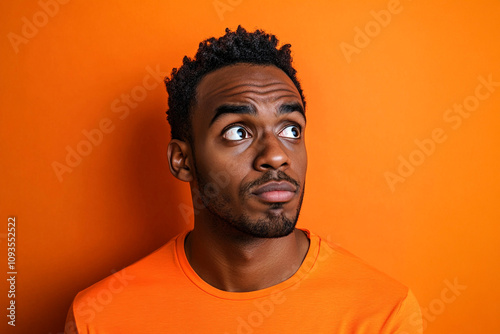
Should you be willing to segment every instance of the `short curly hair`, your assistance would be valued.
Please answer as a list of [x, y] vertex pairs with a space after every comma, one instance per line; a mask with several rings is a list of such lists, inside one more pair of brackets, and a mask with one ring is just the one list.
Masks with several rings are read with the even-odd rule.
[[286, 73], [295, 85], [305, 106], [305, 100], [301, 86], [296, 76], [296, 70], [292, 67], [291, 44], [286, 44], [277, 49], [278, 40], [275, 35], [268, 34], [261, 30], [257, 30], [251, 33], [247, 32], [243, 27], [239, 26], [234, 32], [227, 28], [224, 35], [219, 38], [209, 38], [200, 43], [194, 59], [184, 56], [182, 67], [172, 69], [171, 77], [164, 80], [168, 95], [168, 102], [167, 119], [170, 125], [172, 139], [178, 139], [191, 142], [192, 136], [191, 111], [196, 102], [196, 87], [205, 75], [220, 68], [239, 63], [246, 63], [262, 65], [274, 65]]

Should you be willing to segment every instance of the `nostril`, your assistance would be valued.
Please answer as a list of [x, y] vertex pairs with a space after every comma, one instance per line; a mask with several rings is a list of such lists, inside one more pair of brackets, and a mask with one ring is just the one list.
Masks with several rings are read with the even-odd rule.
[[268, 169], [273, 168], [270, 164], [262, 164], [261, 167]]
[[275, 162], [277, 163], [262, 163], [260, 164], [260, 168], [264, 170], [274, 169], [278, 169], [284, 166], [288, 166], [288, 162], [285, 160], [281, 161], [281, 163], [278, 161]]

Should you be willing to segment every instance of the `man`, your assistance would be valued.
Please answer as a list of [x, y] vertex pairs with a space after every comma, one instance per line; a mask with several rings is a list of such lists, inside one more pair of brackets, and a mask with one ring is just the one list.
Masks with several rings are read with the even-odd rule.
[[172, 139], [168, 147], [168, 158], [172, 175], [190, 184], [195, 212], [194, 229], [178, 236], [147, 257], [79, 293], [75, 299], [68, 315], [67, 332], [94, 333], [421, 333], [421, 318], [418, 304], [409, 289], [370, 267], [338, 246], [331, 245], [313, 233], [295, 228], [304, 194], [307, 158], [304, 140], [306, 124], [305, 100], [291, 60], [289, 43], [278, 49], [276, 37], [257, 30], [251, 34], [240, 27], [234, 32], [228, 31], [218, 39], [212, 38], [202, 42], [194, 59], [184, 58], [183, 65], [165, 80], [169, 97], [168, 120], [171, 126]]

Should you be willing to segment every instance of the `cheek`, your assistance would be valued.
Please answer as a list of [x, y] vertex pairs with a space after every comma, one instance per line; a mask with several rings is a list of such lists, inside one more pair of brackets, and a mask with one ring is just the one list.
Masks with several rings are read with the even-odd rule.
[[304, 176], [307, 170], [308, 159], [307, 156], [307, 152], [304, 150], [303, 166]]
[[235, 159], [232, 159], [224, 154], [224, 152], [208, 145], [202, 147], [199, 153], [196, 154], [197, 164], [200, 173], [202, 173], [208, 176], [219, 175], [226, 178], [230, 175], [232, 170], [236, 166], [232, 166]]
[[223, 173], [235, 176], [239, 175], [250, 166], [251, 168], [251, 161], [254, 149], [250, 146], [251, 142], [246, 143], [229, 147], [213, 142], [208, 141], [198, 146], [201, 149], [195, 158], [200, 159], [205, 167], [205, 171], [216, 171], [219, 173]]
[[294, 156], [292, 158], [293, 160], [292, 164], [296, 165], [295, 166], [294, 170], [295, 170], [299, 177], [304, 180], [307, 169], [307, 153], [305, 147], [302, 147], [302, 148], [294, 152]]
[[227, 198], [235, 196], [238, 192], [241, 181], [244, 177], [244, 169], [241, 164], [242, 159], [237, 159], [223, 155], [221, 151], [206, 149], [202, 152], [196, 154], [197, 168], [197, 173], [211, 188], [216, 189], [217, 193]]

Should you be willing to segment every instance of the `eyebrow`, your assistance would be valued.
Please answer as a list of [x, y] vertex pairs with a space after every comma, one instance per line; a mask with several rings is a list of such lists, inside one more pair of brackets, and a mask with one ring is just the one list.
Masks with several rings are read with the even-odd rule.
[[[258, 113], [253, 105], [239, 105], [223, 104], [215, 109], [215, 114], [210, 122], [209, 127], [220, 117], [225, 114], [246, 114], [255, 116]], [[286, 103], [279, 106], [278, 111], [278, 115], [290, 113], [295, 112], [299, 112], [306, 120], [304, 109], [298, 102], [294, 102], [292, 103]]]
[[303, 117], [305, 121], [306, 119], [305, 112], [303, 107], [302, 106], [302, 105], [297, 102], [292, 102], [294, 103], [287, 103], [280, 105], [280, 107], [278, 109], [278, 114], [284, 114], [294, 112], [299, 112]]

